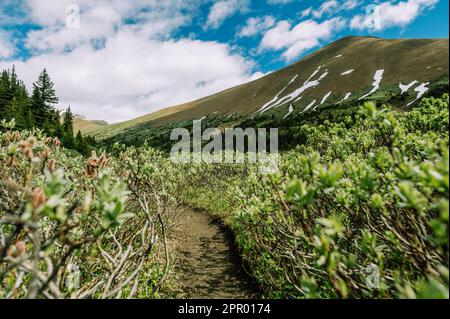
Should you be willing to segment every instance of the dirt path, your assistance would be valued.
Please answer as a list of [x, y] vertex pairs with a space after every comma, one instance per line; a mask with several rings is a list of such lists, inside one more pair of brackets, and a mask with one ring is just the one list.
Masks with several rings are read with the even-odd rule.
[[221, 298], [225, 299], [238, 298], [251, 298], [253, 295], [251, 286], [232, 250], [226, 233], [204, 213], [191, 210], [185, 210], [179, 217], [179, 223], [175, 230], [176, 242], [175, 252], [176, 254], [176, 263], [174, 271], [177, 275], [177, 279], [179, 287], [176, 295], [180, 298], [194, 299], [211, 298]]

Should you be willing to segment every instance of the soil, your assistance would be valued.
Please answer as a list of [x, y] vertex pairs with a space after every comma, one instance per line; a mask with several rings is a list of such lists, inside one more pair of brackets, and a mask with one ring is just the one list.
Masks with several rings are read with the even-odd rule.
[[179, 216], [174, 232], [176, 244], [175, 249], [175, 263], [174, 270], [176, 274], [178, 287], [176, 294], [178, 298], [191, 299], [247, 299], [255, 296], [254, 287], [245, 272], [227, 233], [204, 212], [186, 209]]

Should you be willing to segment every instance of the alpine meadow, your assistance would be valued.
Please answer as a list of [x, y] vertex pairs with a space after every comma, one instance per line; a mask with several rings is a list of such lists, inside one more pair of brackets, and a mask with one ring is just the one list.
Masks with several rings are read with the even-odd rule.
[[[228, 0], [162, 1], [77, 0], [63, 1], [5, 0], [0, 5], [0, 257], [0, 299], [240, 299], [242, 306], [229, 305], [229, 314], [270, 314], [270, 300], [327, 299], [449, 299], [449, 69], [448, 0], [321, 1]], [[213, 304], [182, 302], [177, 314], [215, 315]]]

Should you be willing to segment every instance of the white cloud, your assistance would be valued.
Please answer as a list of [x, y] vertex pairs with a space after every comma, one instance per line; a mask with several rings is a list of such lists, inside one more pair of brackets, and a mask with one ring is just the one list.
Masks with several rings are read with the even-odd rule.
[[[70, 105], [73, 111], [93, 119], [102, 119], [113, 122], [129, 119], [180, 103], [206, 96], [256, 78], [262, 76], [261, 72], [252, 74], [253, 62], [236, 53], [226, 44], [188, 39], [173, 40], [173, 34], [179, 28], [192, 22], [204, 0], [187, 1], [181, 0], [136, 0], [132, 1], [114, 0], [98, 0], [94, 2], [86, 0], [27, 0], [29, 16], [28, 21], [41, 25], [42, 29], [29, 32], [25, 43], [34, 55], [26, 61], [0, 61], [0, 69], [7, 68], [15, 64], [19, 75], [30, 89], [42, 69], [47, 68], [54, 83], [57, 94], [60, 98], [58, 108], [63, 109]], [[73, 2], [77, 2], [81, 10], [80, 29], [70, 29], [65, 26], [66, 6]], [[4, 43], [2, 39], [0, 49], [3, 55], [6, 51]], [[124, 23], [129, 19], [133, 19], [132, 23]]]
[[321, 18], [325, 15], [332, 15], [340, 12], [346, 10], [346, 11], [354, 9], [359, 4], [366, 0], [348, 0], [342, 1], [332, 0], [328, 0], [321, 4], [316, 10], [312, 7], [307, 8], [302, 11], [300, 15], [301, 18], [311, 16], [317, 19]]
[[260, 74], [251, 75], [252, 63], [240, 56], [232, 53], [227, 45], [214, 42], [205, 42], [186, 39], [177, 41], [170, 40], [164, 41], [150, 40], [129, 30], [124, 30], [109, 39], [103, 49], [95, 50], [87, 44], [78, 47], [69, 53], [63, 54], [58, 52], [42, 54], [25, 61], [15, 61], [0, 63], [0, 69], [9, 67], [15, 63], [19, 77], [24, 79], [29, 89], [42, 69], [46, 66], [55, 85], [56, 92], [60, 98], [59, 108], [66, 108], [69, 104], [75, 113], [83, 114], [92, 119], [102, 119], [112, 122], [133, 118], [159, 109], [205, 96], [258, 77]]
[[238, 36], [243, 37], [250, 37], [258, 34], [272, 27], [275, 23], [275, 18], [271, 16], [266, 16], [262, 17], [252, 17], [247, 20], [246, 25], [242, 28], [238, 34]]
[[320, 45], [321, 41], [329, 39], [335, 32], [341, 29], [345, 26], [345, 20], [338, 18], [335, 18], [319, 23], [313, 20], [309, 20], [303, 21], [293, 27], [291, 23], [285, 20], [278, 22], [275, 27], [268, 30], [265, 34], [260, 45], [260, 49], [280, 50], [284, 50], [282, 57], [289, 61], [299, 56], [302, 52]]
[[10, 37], [7, 33], [3, 32], [0, 29], [0, 60], [9, 58], [13, 55], [15, 50], [13, 45], [11, 42]]
[[313, 17], [317, 18], [317, 19], [321, 18], [324, 14], [327, 14], [332, 12], [336, 10], [339, 6], [339, 5], [338, 1], [334, 0], [330, 0], [325, 2], [318, 8], [320, 9], [313, 11], [312, 12]]
[[220, 27], [226, 19], [230, 17], [239, 12], [244, 12], [248, 11], [250, 2], [249, 0], [222, 0], [214, 3], [211, 7], [204, 28], [207, 29], [216, 29]]
[[384, 2], [372, 7], [368, 7], [368, 13], [364, 15], [358, 15], [353, 18], [350, 24], [351, 28], [360, 30], [367, 29], [374, 31], [378, 31], [395, 26], [405, 26], [413, 21], [425, 10], [434, 6], [439, 0], [408, 0], [399, 2], [389, 1]]
[[293, 0], [267, 0], [267, 3], [270, 4], [285, 4], [295, 1]]
[[[49, 50], [64, 51], [92, 41], [113, 36], [117, 29], [129, 28], [150, 38], [169, 38], [173, 31], [185, 24], [190, 23], [194, 13], [201, 1], [193, 1], [187, 2], [179, 0], [158, 1], [154, 0], [136, 0], [132, 2], [117, 0], [98, 0], [94, 2], [86, 0], [77, 0], [81, 12], [80, 21], [80, 28], [67, 28], [65, 22], [67, 17], [66, 8], [74, 0], [61, 0], [55, 3], [51, 0], [28, 0], [31, 20], [43, 26], [43, 29], [29, 32], [27, 46], [37, 52]], [[125, 19], [133, 19], [134, 23], [124, 24]], [[48, 1], [49, 5], [45, 5]]]
[[360, 4], [364, 2], [364, 0], [346, 0], [344, 4], [343, 3], [343, 8], [346, 10], [351, 10], [355, 8]]

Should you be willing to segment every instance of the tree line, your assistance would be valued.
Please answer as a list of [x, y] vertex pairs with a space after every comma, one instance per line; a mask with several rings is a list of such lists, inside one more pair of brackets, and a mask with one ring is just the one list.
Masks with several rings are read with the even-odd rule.
[[29, 129], [38, 128], [44, 130], [45, 133], [51, 136], [58, 137], [61, 141], [64, 147], [76, 150], [83, 154], [87, 155], [95, 144], [95, 140], [89, 136], [83, 137], [80, 131], [74, 134], [73, 117], [70, 107], [62, 114], [54, 106], [60, 101], [55, 92], [54, 85], [46, 69], [41, 72], [37, 80], [33, 85], [31, 96], [29, 94], [23, 81], [19, 79], [14, 66], [12, 69], [2, 70], [0, 78], [0, 120], [4, 119], [8, 120], [15, 119], [17, 129]]

